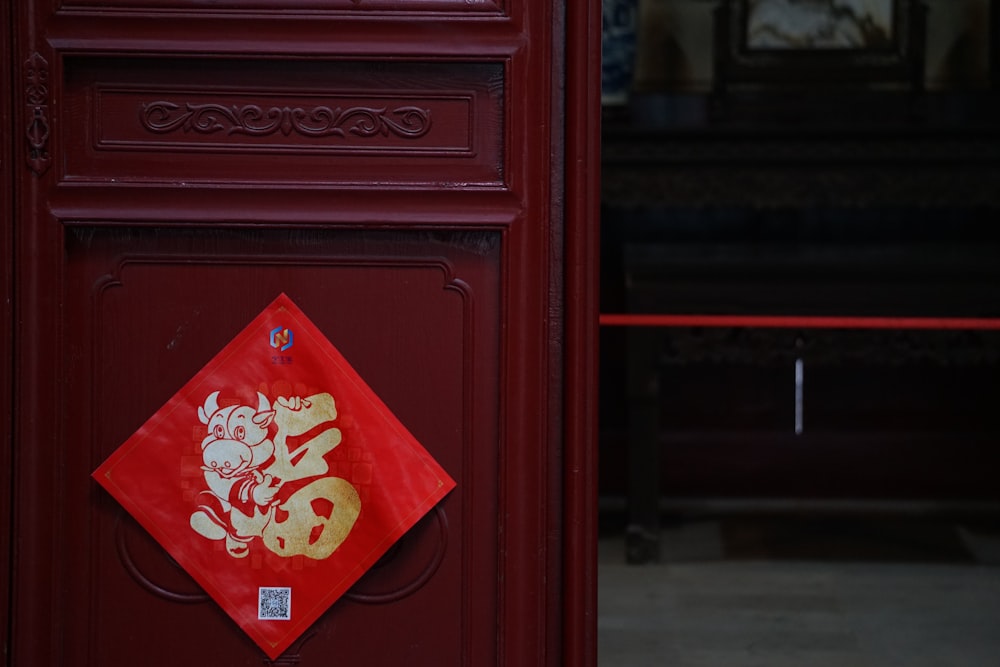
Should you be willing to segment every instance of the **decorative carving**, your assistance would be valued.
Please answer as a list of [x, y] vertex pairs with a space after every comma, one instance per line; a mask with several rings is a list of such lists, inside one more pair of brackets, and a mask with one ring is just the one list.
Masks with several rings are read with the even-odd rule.
[[[437, 571], [443, 561], [447, 546], [448, 538], [448, 524], [447, 515], [439, 504], [434, 509], [434, 515], [437, 520], [437, 534], [434, 551], [422, 570], [413, 580], [397, 589], [381, 592], [366, 592], [356, 589], [360, 586], [356, 586], [343, 597], [359, 603], [380, 604], [395, 602], [409, 596], [427, 583]], [[387, 553], [379, 563], [387, 564], [395, 559], [399, 552], [399, 543]]]
[[273, 660], [266, 658], [263, 659], [263, 664], [267, 667], [283, 667], [301, 664], [301, 651], [304, 645], [316, 635], [316, 630], [313, 629], [306, 632], [302, 635], [280, 656]]
[[264, 137], [279, 132], [286, 136], [294, 132], [307, 137], [344, 136], [348, 133], [360, 137], [387, 136], [391, 133], [408, 140], [423, 137], [431, 128], [431, 110], [406, 105], [392, 110], [358, 106], [345, 109], [320, 106], [310, 108], [274, 106], [266, 109], [257, 105], [187, 104], [183, 106], [167, 101], [158, 101], [142, 105], [139, 118], [144, 128], [155, 133], [167, 133], [179, 130], [208, 134], [224, 131], [228, 135], [240, 134]]
[[[168, 601], [188, 604], [205, 602], [209, 600], [208, 595], [202, 592], [196, 592], [188, 593], [171, 590], [152, 581], [141, 569], [136, 563], [131, 551], [125, 529], [122, 525], [122, 512], [119, 512], [114, 525], [114, 533], [116, 548], [120, 561], [125, 569], [137, 584], [149, 592]], [[164, 553], [165, 559], [169, 557]]]
[[48, 119], [49, 77], [48, 64], [44, 57], [36, 52], [24, 62], [25, 76], [25, 101], [28, 112], [28, 121], [25, 135], [27, 143], [27, 163], [35, 174], [40, 176], [46, 172], [51, 162], [51, 158], [48, 151], [48, 141], [50, 132]]

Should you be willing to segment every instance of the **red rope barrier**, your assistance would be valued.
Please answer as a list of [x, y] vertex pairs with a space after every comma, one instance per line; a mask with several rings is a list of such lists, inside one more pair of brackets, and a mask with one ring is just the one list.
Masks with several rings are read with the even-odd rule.
[[1000, 330], [1000, 318], [867, 317], [861, 316], [779, 316], [757, 315], [635, 314], [613, 314], [605, 313], [600, 315], [599, 322], [601, 326], [654, 327], [706, 327], [710, 328], [727, 327], [827, 329], [946, 330]]

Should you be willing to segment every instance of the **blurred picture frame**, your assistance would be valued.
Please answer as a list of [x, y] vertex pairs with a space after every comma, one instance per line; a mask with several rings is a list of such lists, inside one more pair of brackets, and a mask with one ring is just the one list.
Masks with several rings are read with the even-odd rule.
[[744, 84], [768, 87], [777, 87], [843, 84], [892, 85], [913, 89], [922, 88], [926, 31], [926, 6], [919, 0], [723, 0], [715, 14], [715, 88], [725, 89]]
[[843, 51], [848, 50], [876, 51], [891, 48], [895, 35], [895, 14], [898, 4], [896, 0], [746, 0], [743, 4], [743, 38], [747, 51], [780, 50], [814, 51], [819, 50]]

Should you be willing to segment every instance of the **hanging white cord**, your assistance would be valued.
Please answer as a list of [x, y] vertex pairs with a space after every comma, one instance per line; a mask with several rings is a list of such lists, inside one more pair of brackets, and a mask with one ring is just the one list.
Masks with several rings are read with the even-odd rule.
[[796, 435], [802, 434], [804, 425], [804, 407], [803, 400], [804, 378], [804, 363], [802, 357], [795, 360], [795, 418], [794, 430]]

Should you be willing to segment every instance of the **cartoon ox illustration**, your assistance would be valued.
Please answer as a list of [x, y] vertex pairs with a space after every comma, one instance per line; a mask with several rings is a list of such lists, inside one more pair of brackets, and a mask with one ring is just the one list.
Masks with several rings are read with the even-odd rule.
[[[360, 497], [347, 480], [329, 475], [329, 466], [324, 456], [341, 443], [341, 431], [331, 425], [337, 416], [334, 398], [327, 392], [308, 397], [277, 398], [273, 406], [264, 394], [257, 392], [257, 407], [239, 404], [219, 407], [219, 390], [208, 395], [197, 416], [208, 432], [201, 444], [204, 478], [209, 489], [199, 494], [199, 508], [191, 515], [190, 524], [197, 533], [210, 540], [224, 540], [229, 555], [240, 558], [248, 555], [251, 542], [258, 537], [273, 552], [282, 556], [303, 555], [316, 559], [327, 558], [344, 541], [360, 513]], [[289, 441], [296, 444], [289, 450]]]

